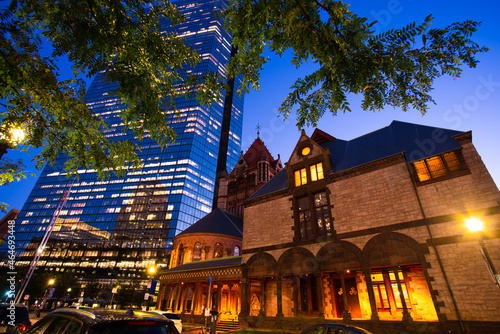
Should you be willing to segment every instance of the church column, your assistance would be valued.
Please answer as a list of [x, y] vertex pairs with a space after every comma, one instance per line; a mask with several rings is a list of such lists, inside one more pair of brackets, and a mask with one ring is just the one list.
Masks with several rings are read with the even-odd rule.
[[371, 271], [368, 267], [368, 269], [363, 269], [363, 273], [365, 277], [369, 299], [371, 310], [371, 320], [374, 321], [379, 321], [378, 310], [377, 311], [376, 301], [374, 293], [373, 286], [371, 279]]
[[282, 277], [283, 276], [279, 275], [276, 277], [277, 283], [277, 312], [276, 317], [284, 317], [284, 315], [282, 311]]
[[184, 314], [185, 312], [185, 302], [187, 298], [188, 285], [183, 282], [181, 284], [181, 290], [182, 292], [179, 307], [180, 312], [181, 310], [181, 314]]
[[292, 278], [294, 280], [295, 286], [293, 298], [294, 298], [295, 310], [295, 316], [298, 316], [302, 314], [301, 300], [300, 291], [300, 277], [297, 275], [293, 275]]
[[189, 298], [190, 283], [188, 282], [186, 282], [185, 292], [184, 297], [185, 295], [183, 302], [183, 313], [189, 312], [187, 308], [187, 305]]
[[199, 285], [199, 281], [197, 281], [193, 284], [195, 284], [193, 295], [192, 306], [192, 312], [190, 313], [194, 314], [198, 313], [199, 293], [200, 288]]
[[324, 318], [324, 297], [323, 286], [322, 273], [320, 272], [316, 272], [315, 275], [316, 279], [317, 291], [317, 296], [318, 304], [319, 316], [320, 318]]
[[174, 313], [176, 310], [176, 303], [179, 291], [178, 290], [178, 289], [180, 282], [177, 282], [174, 287], [171, 288], [170, 304], [169, 302], [170, 307], [169, 307]]
[[241, 308], [240, 315], [245, 317], [248, 316], [249, 312], [248, 301], [248, 283], [247, 270], [244, 268], [242, 268], [241, 290]]
[[233, 284], [229, 283], [228, 284], [228, 296], [226, 302], [226, 311], [229, 311], [230, 314], [234, 314], [233, 313], [232, 304], [233, 306], [232, 299], [232, 290]]
[[158, 293], [157, 304], [156, 308], [159, 310], [163, 307], [163, 296], [164, 292], [166, 289], [166, 284], [161, 284], [160, 282], [160, 288]]
[[259, 279], [260, 283], [260, 309], [259, 313], [264, 316], [265, 316], [265, 279], [266, 278], [262, 277]]
[[223, 284], [221, 281], [217, 281], [217, 308], [215, 311], [221, 312], [222, 308], [221, 306], [222, 294]]
[[392, 268], [392, 269], [394, 273], [399, 293], [400, 301], [402, 305], [403, 309], [403, 321], [407, 322], [411, 322], [413, 320], [409, 312], [404, 295], [404, 293], [399, 276], [399, 266], [397, 266]]
[[350, 321], [352, 318], [348, 307], [347, 296], [347, 292], [345, 282], [345, 273], [344, 271], [340, 271], [338, 272], [341, 280], [342, 290], [343, 293], [342, 293], [344, 309], [343, 320], [346, 321]]

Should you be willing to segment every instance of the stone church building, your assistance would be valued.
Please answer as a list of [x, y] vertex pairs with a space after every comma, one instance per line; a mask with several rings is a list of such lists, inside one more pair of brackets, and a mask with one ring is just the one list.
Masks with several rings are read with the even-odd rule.
[[[217, 310], [227, 312], [223, 305], [237, 305], [230, 314], [237, 314], [240, 327], [280, 328], [297, 330], [322, 322], [350, 323], [378, 333], [495, 333], [500, 332], [500, 292], [496, 268], [500, 268], [500, 193], [473, 145], [471, 132], [462, 132], [394, 121], [389, 126], [349, 141], [339, 139], [318, 129], [309, 137], [302, 133], [285, 167], [244, 201], [244, 219], [239, 257], [226, 246], [225, 260], [240, 262], [229, 267], [241, 272], [241, 276], [217, 276], [222, 292], [226, 291], [225, 304], [220, 301], [220, 296], [210, 296]], [[166, 278], [175, 267], [162, 274], [162, 287], [171, 287], [164, 300], [172, 297], [172, 287], [188, 282], [180, 278], [174, 283]], [[466, 226], [472, 217], [483, 223], [482, 232], [470, 232]], [[210, 272], [210, 266], [205, 266], [206, 274]], [[160, 303], [161, 309], [170, 306]]]

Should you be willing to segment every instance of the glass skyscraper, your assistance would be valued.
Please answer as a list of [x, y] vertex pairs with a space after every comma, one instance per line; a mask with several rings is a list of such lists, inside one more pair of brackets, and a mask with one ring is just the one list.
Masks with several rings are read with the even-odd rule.
[[[140, 142], [141, 150], [140, 156], [144, 164], [143, 170], [128, 173], [125, 177], [112, 177], [101, 182], [92, 170], [79, 169], [80, 179], [67, 179], [64, 167], [65, 157], [61, 156], [54, 165], [45, 167], [16, 221], [17, 265], [28, 267], [51, 221], [56, 218], [53, 231], [38, 265], [42, 270], [69, 272], [80, 278], [85, 277], [94, 280], [140, 278], [148, 266], [166, 261], [169, 240], [212, 210], [212, 205], [224, 107], [224, 95], [221, 102], [202, 107], [195, 99], [176, 102], [181, 118], [176, 117], [172, 110], [169, 122], [177, 134], [177, 140], [162, 151], [157, 143], [147, 138]], [[180, 0], [174, 2], [187, 20], [175, 26], [176, 32], [199, 52], [203, 59], [193, 71], [200, 73], [212, 71], [225, 75], [231, 52], [231, 36], [223, 29], [221, 20], [215, 18], [213, 13], [221, 10], [225, 4], [222, 0]], [[119, 114], [126, 107], [118, 99], [110, 94], [114, 86], [101, 81], [98, 74], [88, 89], [86, 100], [88, 106], [109, 125], [106, 135], [114, 140], [135, 140], [132, 133], [123, 131]], [[231, 170], [235, 165], [240, 153], [243, 111], [243, 96], [233, 94], [227, 156], [227, 169]], [[63, 203], [63, 197], [66, 192], [67, 198], [61, 209], [57, 210]], [[165, 20], [165, 29], [172, 29]]]

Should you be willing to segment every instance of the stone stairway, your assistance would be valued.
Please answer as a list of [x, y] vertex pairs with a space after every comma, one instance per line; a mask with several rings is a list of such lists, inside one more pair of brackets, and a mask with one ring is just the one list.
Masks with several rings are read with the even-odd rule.
[[238, 330], [239, 328], [238, 320], [236, 319], [234, 320], [219, 320], [219, 322], [217, 324], [217, 329], [216, 327], [217, 332], [226, 332]]

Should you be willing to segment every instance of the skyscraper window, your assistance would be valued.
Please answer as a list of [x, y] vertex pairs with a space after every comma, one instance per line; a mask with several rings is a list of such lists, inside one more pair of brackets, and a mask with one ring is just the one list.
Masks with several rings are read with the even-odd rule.
[[[101, 182], [93, 170], [81, 169], [79, 180], [67, 179], [64, 164], [66, 157], [60, 156], [53, 165], [45, 167], [17, 219], [25, 228], [16, 232], [17, 259], [19, 264], [28, 265], [50, 222], [58, 215], [53, 233], [43, 253], [42, 262], [48, 267], [57, 265], [50, 254], [58, 254], [58, 264], [63, 257], [60, 244], [65, 241], [67, 252], [73, 258], [85, 253], [84, 249], [92, 248], [92, 259], [85, 261], [76, 259], [68, 262], [83, 277], [94, 280], [105, 280], [128, 277], [125, 267], [136, 268], [140, 277], [141, 270], [151, 264], [166, 262], [168, 241], [181, 231], [211, 212], [219, 147], [224, 103], [215, 103], [209, 106], [202, 106], [194, 98], [178, 102], [181, 118], [179, 119], [172, 114], [169, 123], [177, 133], [177, 141], [162, 151], [158, 145], [147, 136], [140, 143], [143, 152], [139, 154], [145, 165], [141, 171], [130, 172], [122, 178], [112, 177]], [[190, 71], [202, 74], [207, 71], [219, 72], [224, 77], [231, 54], [231, 36], [222, 29], [221, 19], [216, 19], [212, 13], [221, 10], [225, 4], [222, 0], [179, 0], [174, 3], [187, 19], [174, 28], [202, 55], [203, 61]], [[86, 99], [87, 105], [108, 124], [106, 135], [114, 140], [136, 140], [131, 132], [123, 132], [119, 114], [126, 106], [109, 93], [116, 87], [102, 81], [98, 73], [88, 89]], [[243, 97], [234, 93], [228, 142], [227, 169], [231, 170], [236, 164], [240, 150], [242, 133]], [[61, 211], [56, 211], [66, 191], [71, 190]], [[140, 254], [154, 255], [146, 264]], [[165, 20], [163, 29], [172, 29]]]

